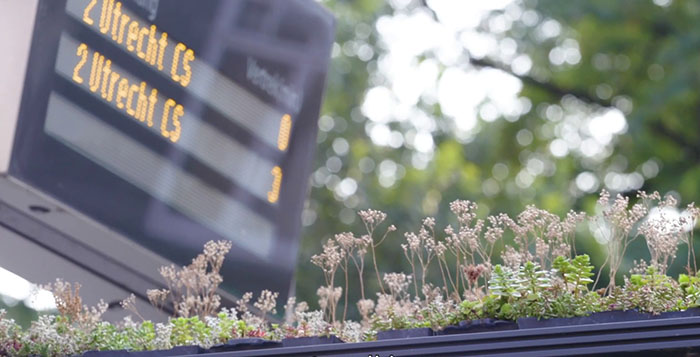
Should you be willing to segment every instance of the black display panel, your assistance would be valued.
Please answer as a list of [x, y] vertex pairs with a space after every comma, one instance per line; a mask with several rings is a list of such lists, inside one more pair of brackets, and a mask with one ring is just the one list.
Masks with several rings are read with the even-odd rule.
[[333, 17], [312, 0], [166, 0], [41, 0], [39, 6], [9, 173], [176, 264], [187, 265], [207, 240], [231, 240], [234, 245], [222, 269], [224, 290], [236, 294], [249, 290], [272, 289], [284, 294], [289, 290], [297, 255], [301, 212], [308, 187], [307, 182], [316, 136], [318, 116], [333, 36]]

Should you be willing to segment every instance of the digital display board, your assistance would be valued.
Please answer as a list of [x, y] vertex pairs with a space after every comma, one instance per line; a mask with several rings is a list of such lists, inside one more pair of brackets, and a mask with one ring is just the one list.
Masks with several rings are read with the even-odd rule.
[[333, 37], [333, 17], [313, 1], [293, 0], [40, 0], [35, 25], [10, 164], [9, 174], [173, 263], [187, 265], [208, 240], [228, 240], [234, 243], [222, 269], [224, 290], [236, 295], [248, 290], [273, 289], [284, 295], [290, 288], [297, 256], [300, 220], [315, 143], [318, 116]]

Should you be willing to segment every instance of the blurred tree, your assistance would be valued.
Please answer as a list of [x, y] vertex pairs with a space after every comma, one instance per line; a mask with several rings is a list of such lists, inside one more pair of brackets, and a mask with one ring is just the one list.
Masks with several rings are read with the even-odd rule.
[[[593, 213], [596, 192], [603, 188], [634, 197], [636, 189], [666, 192], [672, 190], [684, 204], [697, 199], [700, 188], [700, 131], [697, 123], [700, 112], [700, 21], [700, 2], [691, 0], [615, 1], [500, 0], [491, 2], [394, 0], [390, 1], [322, 1], [338, 18], [336, 40], [319, 130], [317, 156], [310, 197], [303, 215], [304, 230], [297, 277], [297, 296], [311, 302], [322, 273], [308, 262], [324, 240], [344, 230], [362, 234], [363, 226], [354, 212], [369, 207], [384, 210], [398, 229], [379, 250], [381, 270], [394, 271], [406, 268], [399, 245], [404, 241], [403, 232], [417, 229], [422, 216], [435, 216], [441, 227], [451, 222], [447, 203], [458, 198], [479, 202], [482, 214], [504, 212], [514, 216], [529, 203], [563, 215], [569, 208]], [[601, 265], [605, 254], [593, 239], [579, 239], [580, 249], [592, 253], [594, 263]], [[642, 259], [646, 253], [642, 241], [633, 248]]]
[[34, 321], [38, 318], [39, 314], [37, 311], [29, 307], [22, 301], [15, 301], [11, 298], [0, 295], [0, 309], [5, 310], [7, 313], [6, 318], [13, 319], [21, 326], [24, 328], [28, 328], [33, 320]]

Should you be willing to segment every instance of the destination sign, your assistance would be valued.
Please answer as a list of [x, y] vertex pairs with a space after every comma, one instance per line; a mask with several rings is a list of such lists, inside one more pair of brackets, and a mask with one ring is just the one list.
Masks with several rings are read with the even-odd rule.
[[135, 243], [177, 264], [186, 265], [208, 240], [228, 239], [234, 245], [223, 268], [225, 290], [234, 294], [265, 288], [288, 292], [296, 263], [301, 215], [315, 142], [318, 115], [333, 36], [333, 18], [314, 1], [212, 0], [40, 0], [27, 70], [9, 173]]

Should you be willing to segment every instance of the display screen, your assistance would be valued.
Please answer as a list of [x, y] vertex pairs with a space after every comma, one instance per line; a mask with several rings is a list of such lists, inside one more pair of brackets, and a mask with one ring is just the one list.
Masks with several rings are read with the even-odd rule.
[[40, 1], [11, 168], [11, 173], [146, 248], [178, 264], [188, 264], [207, 240], [231, 240], [234, 246], [222, 270], [225, 289], [233, 293], [266, 288], [286, 293], [292, 278], [297, 252], [301, 215], [316, 133], [316, 125], [333, 33], [332, 18], [313, 1], [133, 0]]

